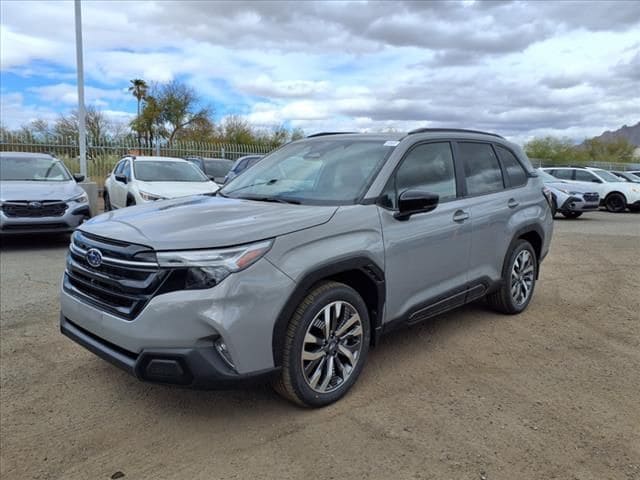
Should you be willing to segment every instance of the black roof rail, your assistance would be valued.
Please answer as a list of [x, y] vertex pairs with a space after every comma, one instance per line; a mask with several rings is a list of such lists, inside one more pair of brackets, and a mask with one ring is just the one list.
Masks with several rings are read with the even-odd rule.
[[438, 132], [447, 132], [468, 133], [481, 134], [488, 135], [504, 139], [504, 137], [498, 134], [476, 130], [467, 129], [447, 128], [418, 128], [408, 132], [408, 135], [421, 133]]
[[312, 138], [317, 137], [330, 135], [347, 134], [354, 134], [359, 132], [320, 132], [318, 133], [312, 134], [307, 136], [306, 138]]

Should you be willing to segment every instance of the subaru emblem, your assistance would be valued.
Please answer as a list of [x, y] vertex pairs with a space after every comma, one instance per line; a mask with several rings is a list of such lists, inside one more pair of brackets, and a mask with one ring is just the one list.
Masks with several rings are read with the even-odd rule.
[[102, 263], [102, 254], [98, 249], [92, 248], [87, 251], [85, 257], [87, 262], [91, 267], [98, 268]]
[[33, 209], [38, 209], [42, 208], [43, 204], [42, 203], [37, 201], [33, 201], [28, 203], [28, 208]]

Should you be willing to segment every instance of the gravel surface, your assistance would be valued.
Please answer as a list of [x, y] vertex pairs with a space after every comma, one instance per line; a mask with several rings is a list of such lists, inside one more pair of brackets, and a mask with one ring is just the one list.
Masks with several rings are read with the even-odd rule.
[[480, 302], [387, 337], [369, 356], [369, 363], [351, 393], [337, 404], [321, 410], [304, 410], [282, 400], [268, 388], [225, 392], [188, 391], [140, 383], [58, 334], [58, 290], [68, 238], [15, 239], [4, 241], [1, 252], [0, 419], [0, 476], [4, 479], [302, 479], [562, 479], [640, 479], [640, 215], [597, 212], [572, 221], [557, 220], [551, 254], [544, 263], [532, 304], [524, 314], [512, 317], [492, 313]]

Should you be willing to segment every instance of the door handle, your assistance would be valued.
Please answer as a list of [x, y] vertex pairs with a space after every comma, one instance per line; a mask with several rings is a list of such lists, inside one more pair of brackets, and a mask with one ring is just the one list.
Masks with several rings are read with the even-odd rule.
[[453, 221], [456, 222], [462, 223], [463, 222], [469, 218], [469, 214], [466, 212], [462, 210], [458, 210], [454, 213], [453, 217]]
[[512, 209], [517, 207], [520, 204], [515, 199], [511, 198], [508, 202], [508, 207]]

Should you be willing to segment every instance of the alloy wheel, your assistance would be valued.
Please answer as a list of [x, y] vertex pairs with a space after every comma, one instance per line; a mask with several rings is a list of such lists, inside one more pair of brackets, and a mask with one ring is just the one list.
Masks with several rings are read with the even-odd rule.
[[533, 257], [528, 250], [522, 250], [516, 257], [512, 267], [511, 276], [511, 296], [516, 305], [523, 305], [530, 297], [533, 287], [535, 270], [533, 261]]
[[310, 324], [305, 334], [301, 356], [302, 369], [305, 381], [310, 388], [319, 393], [329, 393], [340, 387], [350, 376], [359, 361], [362, 348], [363, 330], [362, 321], [357, 311], [350, 303], [343, 301], [335, 301], [323, 307]]

